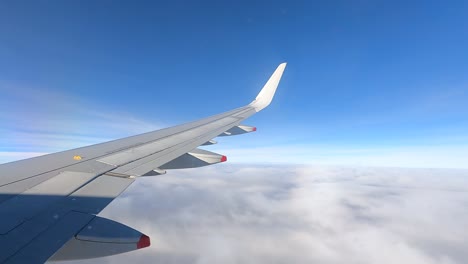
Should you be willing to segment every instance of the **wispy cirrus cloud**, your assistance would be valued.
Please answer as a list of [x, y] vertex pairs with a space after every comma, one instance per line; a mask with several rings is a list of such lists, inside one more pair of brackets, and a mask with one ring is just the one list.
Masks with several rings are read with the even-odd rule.
[[0, 140], [0, 163], [33, 156], [42, 153], [48, 153], [88, 145], [161, 128], [161, 123], [138, 118], [122, 109], [110, 109], [77, 96], [48, 89], [42, 89], [18, 85], [6, 82], [0, 82], [0, 90], [2, 94], [0, 101], [0, 122], [2, 126], [0, 130], [1, 135]]

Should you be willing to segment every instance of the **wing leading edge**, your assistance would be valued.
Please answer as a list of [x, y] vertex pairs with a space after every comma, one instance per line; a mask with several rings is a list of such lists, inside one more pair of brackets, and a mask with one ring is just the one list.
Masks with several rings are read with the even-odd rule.
[[121, 253], [146, 247], [150, 244], [149, 237], [125, 225], [96, 216], [105, 207], [137, 178], [164, 174], [166, 170], [199, 167], [226, 161], [226, 156], [200, 149], [199, 146], [215, 144], [214, 138], [218, 136], [230, 136], [256, 131], [255, 127], [241, 125], [242, 121], [265, 108], [271, 103], [286, 65], [282, 63], [277, 68], [254, 100], [246, 106], [186, 124], [90, 146], [0, 165], [0, 254], [0, 263], [42, 263], [48, 260], [63, 260], [99, 257]]

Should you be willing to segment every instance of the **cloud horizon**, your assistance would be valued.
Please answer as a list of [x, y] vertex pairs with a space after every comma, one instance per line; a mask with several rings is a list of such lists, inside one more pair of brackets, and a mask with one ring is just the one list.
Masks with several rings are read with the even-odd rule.
[[[99, 259], [103, 263], [193, 263], [197, 264], [220, 263], [361, 263], [408, 263], [423, 264], [442, 263], [447, 264], [464, 263], [468, 255], [465, 249], [468, 236], [468, 232], [463, 228], [468, 219], [466, 208], [468, 201], [468, 170], [426, 169], [361, 168], [318, 166], [300, 166], [232, 165], [228, 164], [199, 169], [172, 171], [161, 177], [140, 179], [103, 211], [101, 216], [120, 221], [149, 235], [153, 241], [150, 249]], [[92, 263], [97, 260], [83, 260], [75, 263]]]

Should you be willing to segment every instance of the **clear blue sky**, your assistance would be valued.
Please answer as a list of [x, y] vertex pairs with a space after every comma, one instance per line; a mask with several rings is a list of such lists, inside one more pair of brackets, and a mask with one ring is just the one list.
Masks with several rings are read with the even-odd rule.
[[274, 101], [270, 107], [246, 123], [260, 127], [257, 134], [221, 141], [226, 152], [235, 147], [240, 154], [244, 148], [291, 157], [290, 161], [367, 165], [463, 167], [468, 150], [468, 1], [166, 1], [1, 1], [0, 6], [0, 134], [0, 159], [9, 160], [23, 152], [50, 152], [147, 130], [188, 121], [240, 106], [250, 102], [279, 63], [287, 61], [288, 65]]

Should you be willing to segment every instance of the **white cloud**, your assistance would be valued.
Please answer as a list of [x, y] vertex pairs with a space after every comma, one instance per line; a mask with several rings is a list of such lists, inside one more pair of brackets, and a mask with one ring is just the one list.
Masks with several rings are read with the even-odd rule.
[[[417, 263], [464, 263], [468, 256], [466, 249], [468, 232], [464, 227], [468, 221], [468, 170], [329, 167], [305, 166], [276, 166], [220, 165], [197, 170], [173, 171], [164, 176], [140, 179], [109, 207], [103, 211], [102, 216], [114, 219], [134, 227], [149, 235], [152, 240], [152, 248], [98, 260], [110, 263], [280, 263]], [[76, 263], [95, 263], [95, 259]]]

